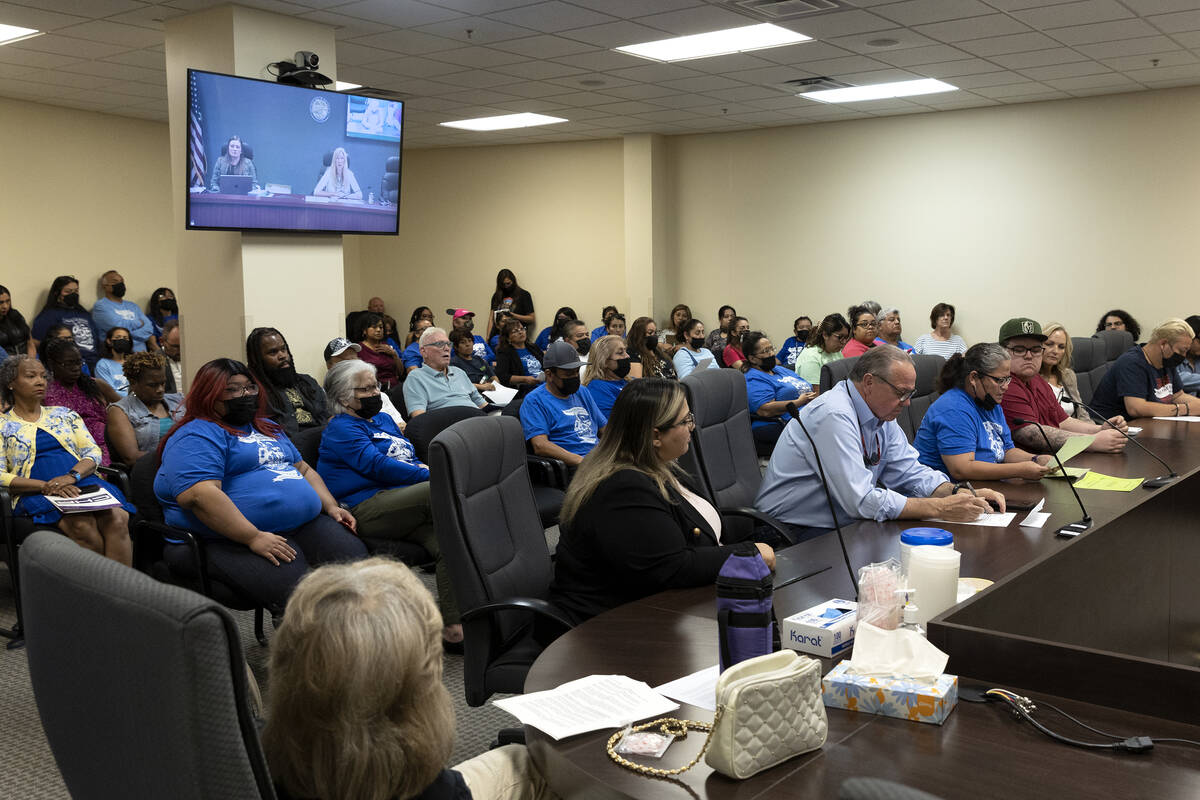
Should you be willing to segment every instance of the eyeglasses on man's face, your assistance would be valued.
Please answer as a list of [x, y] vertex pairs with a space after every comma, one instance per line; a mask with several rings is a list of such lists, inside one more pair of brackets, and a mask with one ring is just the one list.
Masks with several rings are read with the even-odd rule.
[[452, 346], [449, 340], [440, 340], [442, 341], [428, 342], [420, 346], [426, 347], [443, 350], [449, 350]]
[[903, 402], [910, 400], [915, 393], [915, 387], [912, 389], [905, 389], [898, 387], [882, 376], [870, 373], [876, 378], [886, 384], [900, 401]]
[[1028, 354], [1035, 356], [1042, 354], [1045, 348], [1041, 345], [1029, 347], [1018, 345], [1007, 346], [1008, 352], [1014, 356], [1022, 357]]

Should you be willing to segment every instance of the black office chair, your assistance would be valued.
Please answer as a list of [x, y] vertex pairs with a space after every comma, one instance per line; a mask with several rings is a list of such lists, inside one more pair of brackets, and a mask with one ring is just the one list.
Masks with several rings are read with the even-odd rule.
[[821, 393], [827, 392], [837, 384], [846, 379], [856, 363], [859, 357], [852, 357], [839, 359], [822, 365], [819, 389]]
[[1109, 341], [1120, 342], [1132, 341], [1132, 336], [1125, 331], [1105, 331], [1109, 334], [1124, 334], [1124, 336], [1102, 337], [1072, 337], [1072, 368], [1076, 375], [1081, 400], [1086, 403], [1090, 403], [1095, 390], [1111, 365], [1108, 355]]
[[[130, 499], [139, 508], [139, 519], [135, 527], [139, 539], [149, 539], [155, 542], [156, 555], [148, 565], [148, 573], [158, 580], [192, 590], [212, 599], [230, 609], [255, 611], [254, 630], [257, 641], [265, 647], [267, 643], [264, 624], [264, 608], [228, 585], [208, 575], [204, 540], [189, 531], [166, 524], [162, 508], [153, 490], [153, 485], [157, 469], [157, 453], [149, 452], [135, 463], [130, 476]], [[181, 571], [172, 568], [164, 559], [162, 554], [167, 540], [183, 541], [191, 557], [187, 568]]]
[[[934, 355], [911, 354], [916, 374], [914, 394], [908, 407], [901, 410], [897, 422], [905, 433], [910, 443], [914, 440], [924, 415], [937, 397], [936, 382], [946, 361], [942, 356]], [[859, 357], [852, 357], [838, 360], [822, 366], [820, 384], [822, 392], [828, 391], [849, 376]]]
[[434, 524], [462, 618], [465, 637], [464, 687], [467, 704], [479, 707], [495, 692], [521, 693], [528, 670], [548, 640], [573, 626], [569, 619], [547, 600], [552, 576], [551, 561], [530, 483], [522, 429], [518, 421], [499, 415], [464, 420], [438, 434], [429, 447]]
[[1105, 351], [1105, 360], [1111, 363], [1134, 346], [1135, 342], [1133, 336], [1129, 331], [1117, 330], [1104, 330], [1097, 333], [1093, 336], [1103, 342]]
[[[253, 160], [254, 156], [252, 147], [244, 141], [242, 141], [242, 158]], [[228, 147], [228, 142], [227, 141], [221, 146], [220, 155], [224, 157], [228, 155], [227, 149]]]
[[174, 800], [275, 797], [249, 701], [245, 666], [237, 624], [222, 606], [193, 592], [161, 583], [83, 548], [51, 531], [32, 533], [23, 547], [24, 569], [22, 592], [29, 625], [27, 644], [30, 679], [45, 734], [69, 794], [75, 798], [170, 797]]
[[682, 380], [695, 421], [689, 450], [678, 462], [700, 485], [722, 516], [722, 542], [726, 544], [754, 538], [756, 524], [765, 526], [783, 541], [791, 543], [793, 539], [787, 529], [775, 519], [753, 507], [761, 482], [758, 458], [751, 429], [746, 382], [741, 371], [704, 369], [693, 372]]
[[400, 178], [400, 157], [389, 157], [385, 163], [385, 171], [381, 180], [381, 198], [392, 205], [398, 205]]

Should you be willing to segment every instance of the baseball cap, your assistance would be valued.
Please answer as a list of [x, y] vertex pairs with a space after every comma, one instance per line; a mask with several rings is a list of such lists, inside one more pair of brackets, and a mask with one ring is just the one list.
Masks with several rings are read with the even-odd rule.
[[324, 350], [324, 359], [327, 361], [333, 357], [344, 353], [347, 349], [352, 348], [357, 352], [361, 351], [361, 346], [343, 337], [339, 337], [330, 341], [326, 346]]
[[1012, 338], [1022, 337], [1035, 338], [1041, 341], [1045, 341], [1047, 337], [1043, 334], [1040, 324], [1034, 319], [1020, 317], [1009, 319], [1000, 327], [998, 342], [1002, 344]]
[[455, 309], [449, 307], [446, 311], [447, 314], [452, 315], [453, 320], [466, 316], [475, 316], [474, 312], [461, 308]]
[[566, 369], [579, 368], [586, 363], [580, 360], [578, 351], [570, 344], [564, 341], [553, 342], [547, 349], [543, 361], [543, 365], [545, 369], [557, 368]]

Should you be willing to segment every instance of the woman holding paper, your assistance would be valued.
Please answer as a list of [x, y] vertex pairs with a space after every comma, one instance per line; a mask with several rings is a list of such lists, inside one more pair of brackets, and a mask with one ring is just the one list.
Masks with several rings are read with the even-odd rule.
[[678, 379], [682, 379], [697, 369], [712, 369], [719, 368], [714, 353], [704, 346], [705, 338], [705, 328], [703, 322], [694, 318], [689, 318], [678, 327], [676, 337], [681, 344], [674, 354], [673, 361]]
[[[135, 511], [118, 489], [94, 476], [102, 457], [82, 418], [69, 408], [41, 406], [48, 386], [45, 369], [39, 361], [24, 355], [8, 357], [0, 366], [0, 400], [11, 409], [0, 418], [3, 445], [0, 451], [0, 482], [12, 495], [18, 495], [12, 513], [30, 517], [39, 525], [56, 526], [79, 545], [126, 565], [132, 565], [132, 550], [128, 527], [129, 514]], [[84, 490], [106, 489], [120, 505], [93, 511], [63, 515], [48, 497], [72, 498], [81, 496]]]

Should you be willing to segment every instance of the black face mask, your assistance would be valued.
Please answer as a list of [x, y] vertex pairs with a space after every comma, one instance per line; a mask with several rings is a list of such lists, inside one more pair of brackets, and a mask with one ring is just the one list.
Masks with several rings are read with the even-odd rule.
[[160, 300], [159, 305], [160, 310], [175, 314], [178, 312], [178, 308], [176, 300], [172, 298], [165, 298]]
[[1171, 370], [1177, 367], [1184, 362], [1186, 357], [1172, 351], [1171, 355], [1163, 358], [1163, 367], [1167, 370]]
[[370, 419], [377, 415], [381, 412], [383, 403], [382, 394], [359, 398], [360, 408], [354, 413], [359, 417], [365, 419]]
[[463, 330], [472, 331], [474, 327], [473, 319], [469, 318], [463, 322], [462, 326]]
[[646, 347], [652, 350], [658, 346], [659, 340], [657, 334], [655, 335], [645, 337], [645, 341]]
[[576, 349], [579, 354], [585, 356], [589, 353], [591, 342], [586, 338], [579, 340], [576, 344]]
[[768, 372], [772, 371], [775, 367], [777, 362], [775, 355], [770, 355], [772, 356], [759, 357], [760, 365], [761, 369]]
[[131, 340], [123, 339], [113, 340], [111, 348], [114, 353], [129, 354], [133, 352], [133, 344]]
[[693, 337], [688, 340], [693, 350], [694, 349], [701, 349], [704, 345], [705, 339], [702, 337]]
[[258, 396], [243, 396], [224, 400], [225, 412], [221, 418], [226, 424], [235, 427], [242, 427], [253, 421], [256, 416]]
[[124, 297], [127, 291], [125, 282], [120, 282], [113, 285], [110, 290], [113, 294], [119, 298]]
[[62, 305], [68, 308], [78, 308], [80, 304], [79, 301], [79, 297], [78, 293], [71, 293], [64, 296], [61, 301], [61, 305]]
[[559, 378], [560, 390], [564, 395], [572, 395], [579, 391], [581, 384], [580, 378], [576, 375], [569, 378]]
[[800, 330], [795, 332], [795, 338], [797, 342], [803, 344], [807, 343], [810, 330]]
[[980, 407], [986, 411], [991, 411], [999, 404], [990, 393], [985, 392], [982, 398], [975, 398], [975, 401]]
[[618, 378], [625, 378], [628, 374], [630, 370], [631, 360], [628, 356], [620, 359], [616, 359], [616, 366], [613, 371]]
[[263, 367], [263, 371], [267, 379], [272, 385], [287, 388], [294, 387], [298, 382], [297, 372], [293, 364], [284, 368]]

